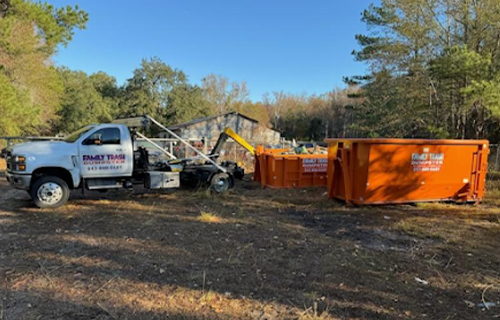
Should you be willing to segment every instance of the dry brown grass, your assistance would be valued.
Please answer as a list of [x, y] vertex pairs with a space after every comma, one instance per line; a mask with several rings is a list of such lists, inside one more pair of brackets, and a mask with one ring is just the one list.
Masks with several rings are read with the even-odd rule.
[[219, 223], [221, 222], [221, 218], [215, 214], [208, 212], [201, 212], [199, 217], [198, 220], [202, 222], [209, 223]]
[[[221, 197], [198, 191], [131, 193], [118, 191], [105, 194], [89, 193], [83, 196], [76, 191], [67, 206], [54, 210], [35, 209], [25, 193], [12, 191], [0, 178], [0, 319], [232, 319], [290, 319], [298, 320], [369, 319], [491, 319], [500, 313], [498, 306], [484, 311], [476, 305], [483, 301], [500, 302], [500, 253], [497, 248], [500, 237], [500, 215], [497, 184], [491, 184], [486, 203], [479, 206], [432, 204], [377, 207], [348, 207], [325, 198], [322, 189], [292, 190], [264, 190], [249, 182], [240, 183], [235, 190]], [[417, 282], [415, 278], [425, 279], [427, 285]], [[463, 301], [471, 301], [475, 305], [471, 308]]]

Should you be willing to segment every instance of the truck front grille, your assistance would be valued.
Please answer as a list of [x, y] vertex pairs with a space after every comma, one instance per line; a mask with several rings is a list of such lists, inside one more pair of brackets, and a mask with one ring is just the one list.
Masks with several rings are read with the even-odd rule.
[[6, 155], [5, 159], [6, 161], [6, 166], [8, 172], [12, 171], [13, 165], [13, 159], [9, 151]]

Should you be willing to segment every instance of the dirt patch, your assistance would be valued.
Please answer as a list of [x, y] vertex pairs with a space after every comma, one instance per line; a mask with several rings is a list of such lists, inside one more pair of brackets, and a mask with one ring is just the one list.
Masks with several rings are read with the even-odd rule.
[[[264, 190], [252, 182], [241, 182], [230, 194], [214, 197], [203, 191], [150, 192], [145, 194], [116, 191], [104, 194], [74, 192], [68, 206], [55, 210], [41, 210], [33, 207], [26, 192], [10, 190], [4, 178], [0, 179], [0, 319], [366, 319], [491, 319], [500, 314], [500, 253], [497, 248], [500, 238], [500, 213], [496, 204], [496, 191], [492, 190], [483, 206], [430, 205], [356, 208], [326, 199], [322, 189], [292, 190]], [[477, 307], [484, 300], [498, 304], [489, 309]]]

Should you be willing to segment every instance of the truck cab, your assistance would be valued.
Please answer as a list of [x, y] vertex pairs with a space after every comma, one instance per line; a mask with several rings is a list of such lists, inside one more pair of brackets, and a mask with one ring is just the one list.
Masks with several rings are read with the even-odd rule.
[[177, 160], [175, 166], [167, 162], [153, 165], [149, 164], [148, 151], [142, 148], [135, 148], [133, 132], [124, 124], [111, 123], [86, 126], [71, 134], [61, 141], [41, 141], [24, 143], [8, 147], [4, 152], [7, 165], [6, 178], [14, 188], [28, 191], [35, 204], [42, 208], [55, 208], [63, 205], [68, 201], [71, 189], [94, 190], [105, 190], [115, 188], [132, 188], [134, 183], [143, 183], [146, 188], [154, 189], [179, 187], [181, 172], [184, 168], [184, 175], [192, 180], [197, 179], [202, 182], [215, 183], [223, 191], [233, 185], [233, 173], [236, 168], [233, 164], [228, 171], [218, 165], [203, 163], [198, 165], [187, 159], [181, 161]]
[[71, 134], [61, 141], [44, 141], [30, 142], [8, 147], [5, 153], [7, 168], [6, 176], [11, 185], [18, 189], [27, 190], [37, 205], [41, 207], [56, 207], [65, 203], [68, 199], [70, 189], [79, 188], [84, 180], [92, 181], [98, 178], [122, 178], [131, 177], [133, 173], [133, 145], [130, 133], [126, 126], [118, 124], [102, 124], [100, 125], [89, 125]]

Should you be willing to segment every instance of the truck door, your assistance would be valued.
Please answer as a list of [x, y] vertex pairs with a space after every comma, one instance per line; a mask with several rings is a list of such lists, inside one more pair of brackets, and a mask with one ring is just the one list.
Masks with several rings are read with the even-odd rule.
[[109, 177], [116, 177], [131, 176], [133, 168], [133, 151], [129, 132], [123, 132], [124, 128], [118, 126], [116, 127], [106, 127], [98, 129], [83, 139], [79, 146], [80, 150], [81, 170], [82, 177], [86, 178]]

